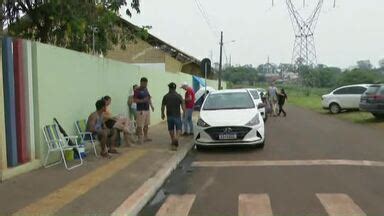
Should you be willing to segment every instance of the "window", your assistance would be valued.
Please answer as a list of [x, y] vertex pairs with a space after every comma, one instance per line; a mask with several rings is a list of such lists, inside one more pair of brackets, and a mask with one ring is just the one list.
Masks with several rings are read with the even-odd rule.
[[251, 96], [252, 94], [253, 99], [259, 99], [259, 97], [260, 99], [259, 94], [257, 90], [250, 90]]
[[342, 88], [335, 91], [334, 94], [337, 95], [349, 94], [349, 87], [345, 88]]
[[384, 95], [384, 86], [382, 86], [380, 92], [381, 95]]
[[350, 94], [358, 94], [360, 95], [364, 93], [367, 89], [368, 88], [362, 87], [351, 87], [350, 90]]
[[360, 95], [364, 93], [367, 89], [365, 87], [361, 87], [357, 86], [358, 87], [347, 87], [339, 89], [334, 92], [335, 95], [339, 95], [352, 94]]
[[255, 106], [253, 100], [250, 95], [246, 92], [232, 92], [228, 93], [218, 93], [209, 95], [207, 99], [203, 108], [203, 110], [214, 110], [233, 109], [248, 109], [255, 108]]
[[375, 85], [374, 86], [370, 86], [366, 92], [367, 95], [371, 95], [375, 94], [379, 91], [380, 87], [381, 86]]

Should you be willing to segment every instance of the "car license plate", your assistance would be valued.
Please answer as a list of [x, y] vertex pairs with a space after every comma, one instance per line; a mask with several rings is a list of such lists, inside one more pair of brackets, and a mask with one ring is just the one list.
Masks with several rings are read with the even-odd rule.
[[220, 140], [233, 140], [237, 139], [237, 134], [220, 134], [219, 137]]

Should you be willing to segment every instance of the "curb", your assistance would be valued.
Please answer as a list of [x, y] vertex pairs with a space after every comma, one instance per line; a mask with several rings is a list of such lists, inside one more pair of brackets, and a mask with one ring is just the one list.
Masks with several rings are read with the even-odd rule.
[[156, 194], [159, 189], [160, 189], [167, 179], [177, 167], [179, 163], [183, 160], [194, 145], [192, 142], [186, 144], [184, 148], [180, 149], [172, 158], [165, 163], [159, 171], [157, 171], [155, 175], [150, 178], [145, 182], [118, 207], [111, 215], [114, 216], [120, 216], [125, 215], [132, 216], [136, 216], [145, 206]]

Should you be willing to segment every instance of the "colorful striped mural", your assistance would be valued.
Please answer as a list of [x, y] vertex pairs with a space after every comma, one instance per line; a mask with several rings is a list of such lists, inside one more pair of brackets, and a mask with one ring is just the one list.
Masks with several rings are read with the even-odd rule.
[[27, 45], [20, 39], [14, 39], [7, 37], [2, 40], [3, 46], [2, 52], [3, 62], [3, 79], [5, 125], [7, 156], [7, 163], [8, 167], [14, 167], [28, 162], [32, 157], [30, 153], [31, 145], [35, 142], [31, 142], [28, 129], [28, 127], [33, 120], [30, 115], [28, 107], [33, 103], [29, 94], [32, 90], [32, 83], [29, 74], [31, 73], [26, 66], [28, 61], [24, 46]]
[[6, 134], [7, 161], [8, 167], [18, 166], [18, 154], [17, 143], [16, 120], [15, 86], [14, 75], [14, 69], [12, 39], [10, 38], [4, 38], [3, 41], [3, 79], [4, 103], [5, 120]]
[[14, 67], [15, 87], [16, 109], [16, 125], [17, 135], [18, 157], [18, 162], [21, 164], [27, 162], [26, 129], [26, 117], [25, 88], [24, 73], [23, 54], [22, 39], [17, 39], [13, 41]]

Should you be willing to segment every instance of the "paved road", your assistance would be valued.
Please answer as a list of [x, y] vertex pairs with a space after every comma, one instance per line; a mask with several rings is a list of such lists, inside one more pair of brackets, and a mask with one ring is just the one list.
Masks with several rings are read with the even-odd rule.
[[224, 216], [229, 215], [337, 215], [384, 215], [384, 132], [379, 130], [342, 121], [325, 114], [319, 114], [296, 107], [288, 106], [288, 118], [270, 118], [267, 123], [267, 143], [264, 150], [255, 150], [244, 148], [211, 149], [203, 152], [192, 151], [180, 167], [170, 178], [163, 188], [150, 204], [142, 211], [141, 215], [217, 215]]

